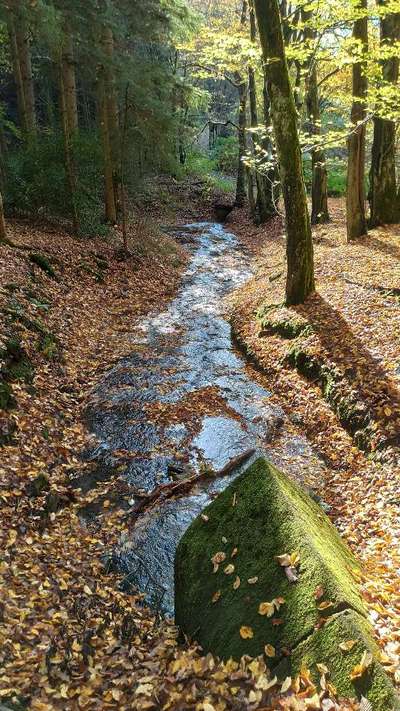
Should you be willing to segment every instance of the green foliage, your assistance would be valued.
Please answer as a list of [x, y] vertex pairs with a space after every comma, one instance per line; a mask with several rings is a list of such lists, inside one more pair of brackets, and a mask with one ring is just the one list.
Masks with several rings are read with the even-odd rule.
[[186, 176], [193, 176], [204, 180], [206, 189], [215, 189], [224, 192], [229, 193], [233, 191], [235, 186], [235, 180], [229, 176], [225, 176], [219, 172], [220, 168], [213, 152], [210, 152], [198, 149], [193, 149], [187, 156], [186, 162], [184, 167], [180, 167], [177, 172], [177, 177], [182, 178]]
[[[48, 131], [39, 135], [36, 140], [26, 145], [18, 144], [13, 146], [6, 156], [6, 168], [7, 178], [4, 194], [5, 205], [8, 212], [21, 212], [39, 216], [69, 218], [72, 214], [72, 206], [65, 173], [64, 148], [64, 140], [60, 131]], [[76, 137], [72, 148], [74, 159], [78, 187], [75, 199], [82, 235], [106, 234], [106, 227], [103, 222], [102, 164], [101, 159], [100, 142], [96, 133], [87, 131], [81, 133]]]
[[224, 138], [222, 137], [218, 138], [212, 151], [212, 155], [215, 161], [217, 168], [223, 173], [229, 175], [235, 175], [237, 169], [238, 155], [238, 139], [236, 135], [234, 135]]

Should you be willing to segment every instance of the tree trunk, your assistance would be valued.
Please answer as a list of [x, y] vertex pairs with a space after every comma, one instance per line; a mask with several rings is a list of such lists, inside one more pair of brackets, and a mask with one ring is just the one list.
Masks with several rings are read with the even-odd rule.
[[[255, 179], [257, 191], [256, 196], [256, 203], [253, 211], [255, 214], [257, 223], [263, 223], [269, 219], [275, 212], [272, 196], [272, 184], [262, 172], [263, 167], [261, 162], [255, 170]], [[249, 90], [250, 120], [251, 126], [254, 130], [258, 125], [257, 97], [255, 73], [254, 69], [250, 65], [249, 70]], [[254, 5], [252, 1], [249, 4], [250, 26], [250, 36], [251, 42], [256, 43], [256, 22], [254, 10]], [[256, 157], [257, 153], [256, 143], [260, 143], [263, 149], [267, 148], [266, 153], [268, 157], [270, 145], [269, 139], [259, 140], [253, 130], [252, 135], [252, 140], [253, 156]], [[268, 140], [268, 145], [264, 142]]]
[[24, 89], [22, 79], [20, 61], [15, 29], [15, 19], [13, 11], [9, 10], [7, 21], [8, 21], [8, 29], [10, 41], [11, 58], [13, 69], [13, 75], [16, 88], [18, 115], [21, 128], [24, 133], [28, 132], [26, 115]]
[[103, 49], [106, 59], [104, 70], [104, 77], [106, 92], [106, 107], [108, 118], [107, 120], [113, 177], [114, 201], [117, 207], [120, 198], [119, 193], [120, 176], [119, 174], [120, 166], [120, 130], [119, 111], [116, 87], [114, 60], [114, 41], [113, 32], [111, 28], [105, 25], [103, 29], [102, 41]]
[[106, 220], [113, 225], [117, 219], [114, 185], [114, 178], [112, 157], [109, 128], [109, 120], [107, 99], [106, 90], [106, 83], [104, 77], [104, 71], [101, 67], [98, 83], [98, 111], [100, 130], [102, 142], [105, 188], [105, 212]]
[[238, 153], [238, 164], [237, 173], [236, 194], [235, 203], [238, 207], [242, 207], [244, 204], [246, 196], [246, 169], [243, 161], [246, 151], [246, 128], [247, 86], [246, 82], [240, 81], [238, 88], [239, 94], [239, 106], [238, 129], [238, 142], [239, 146]]
[[[366, 108], [365, 103], [367, 95], [368, 82], [363, 61], [354, 62], [352, 69], [352, 81], [353, 101], [351, 113], [351, 120], [353, 129], [347, 141], [348, 153], [346, 208], [347, 234], [348, 241], [354, 240], [367, 234], [367, 224], [365, 208], [365, 189], [364, 185], [365, 173], [365, 156], [366, 126], [364, 122], [366, 115]], [[362, 51], [365, 58], [368, 48], [368, 19], [366, 15], [355, 20], [353, 27], [353, 39], [362, 46]], [[360, 0], [359, 8], [367, 11], [367, 0]]]
[[[327, 176], [326, 161], [324, 151], [319, 147], [315, 147], [311, 149], [312, 171], [312, 190], [311, 192], [312, 200], [311, 223], [316, 224], [325, 223], [329, 221], [327, 184]], [[315, 57], [311, 55], [307, 62], [307, 70], [305, 84], [307, 114], [309, 126], [309, 132], [318, 142], [321, 132], [319, 99], [317, 69]], [[310, 25], [312, 18], [312, 11], [302, 9], [302, 19], [305, 24], [304, 33], [304, 38], [308, 45], [309, 52], [315, 41], [315, 32]]]
[[[370, 177], [370, 204], [371, 210], [370, 223], [373, 227], [381, 224], [398, 222], [400, 218], [400, 197], [397, 192], [396, 181], [395, 151], [396, 133], [396, 124], [392, 121], [376, 116], [374, 120], [374, 133], [372, 149]], [[392, 13], [381, 16], [380, 25], [380, 38], [381, 46], [387, 48], [400, 40], [400, 13]], [[399, 58], [394, 56], [382, 61], [382, 77], [385, 83], [396, 85], [399, 75]], [[378, 5], [382, 7], [386, 4], [385, 0], [378, 0]]]
[[0, 192], [0, 241], [1, 239], [5, 240], [7, 237], [6, 223], [5, 222], [4, 209], [2, 195]]
[[29, 29], [26, 18], [18, 3], [17, 5], [17, 13], [15, 19], [15, 33], [20, 70], [22, 84], [24, 97], [25, 121], [25, 127], [28, 134], [35, 135], [37, 126], [36, 121], [35, 98], [33, 77], [32, 72], [30, 42]]
[[60, 104], [63, 130], [64, 144], [65, 168], [68, 190], [69, 190], [74, 232], [78, 233], [80, 228], [78, 212], [76, 204], [77, 192], [77, 186], [76, 171], [74, 161], [72, 146], [72, 138], [74, 134], [74, 130], [71, 125], [71, 120], [70, 111], [68, 108], [68, 89], [65, 84], [64, 78], [65, 74], [64, 61], [64, 56], [62, 50], [59, 65], [60, 89]]
[[302, 303], [314, 289], [313, 245], [302, 168], [302, 161], [297, 126], [297, 115], [287, 67], [279, 8], [277, 0], [255, 0], [255, 7], [259, 30], [264, 61], [268, 79], [272, 118], [277, 150], [281, 183], [285, 206], [287, 238], [287, 266], [286, 301], [288, 305]]
[[74, 57], [73, 39], [70, 33], [69, 27], [66, 25], [64, 28], [64, 33], [61, 57], [61, 77], [63, 88], [63, 93], [65, 106], [65, 110], [69, 139], [69, 141], [78, 130], [78, 110], [77, 103], [76, 80]]

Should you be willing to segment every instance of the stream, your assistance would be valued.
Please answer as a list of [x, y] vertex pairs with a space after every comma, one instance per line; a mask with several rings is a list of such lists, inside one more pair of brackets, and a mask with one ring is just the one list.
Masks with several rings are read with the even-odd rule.
[[143, 318], [132, 339], [132, 353], [117, 364], [106, 376], [96, 391], [87, 413], [90, 428], [96, 439], [96, 445], [90, 453], [101, 478], [125, 461], [122, 475], [131, 492], [127, 505], [127, 515], [141, 493], [150, 492], [160, 484], [186, 478], [207, 468], [219, 471], [234, 458], [249, 450], [256, 450], [247, 462], [225, 476], [204, 478], [189, 494], [163, 502], [141, 515], [128, 535], [124, 535], [112, 556], [127, 579], [143, 593], [147, 601], [164, 614], [174, 615], [173, 565], [176, 546], [185, 530], [206, 505], [261, 453], [301, 482], [309, 482], [309, 472], [317, 483], [326, 471], [306, 439], [287, 419], [282, 409], [271, 403], [267, 386], [239, 354], [232, 343], [224, 298], [252, 275], [250, 256], [235, 236], [217, 223], [195, 223], [176, 231], [176, 238], [189, 250], [191, 257], [178, 294], [167, 310]]

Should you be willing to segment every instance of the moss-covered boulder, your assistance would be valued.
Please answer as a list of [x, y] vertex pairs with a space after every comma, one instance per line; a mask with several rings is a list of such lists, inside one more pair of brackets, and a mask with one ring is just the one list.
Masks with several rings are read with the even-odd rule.
[[[339, 694], [346, 698], [366, 696], [375, 710], [390, 711], [400, 709], [400, 701], [388, 676], [379, 661], [379, 650], [372, 639], [370, 625], [365, 619], [353, 610], [346, 610], [332, 617], [321, 629], [316, 631], [294, 649], [291, 656], [281, 661], [275, 669], [276, 675], [284, 677], [295, 674], [303, 668], [309, 668], [316, 681], [321, 675], [315, 664], [323, 664], [329, 669], [329, 678], [333, 680]], [[363, 656], [368, 662], [362, 665]]]
[[[259, 459], [218, 496], [191, 525], [179, 543], [175, 563], [175, 600], [176, 622], [185, 634], [199, 641], [205, 651], [210, 651], [224, 658], [240, 658], [244, 653], [254, 656], [264, 653], [266, 644], [270, 667], [292, 668], [302, 644], [307, 644], [309, 668], [321, 661], [318, 648], [314, 653], [310, 640], [317, 634], [323, 639], [326, 631], [336, 629], [326, 618], [341, 620], [343, 611], [351, 610], [361, 625], [360, 640], [363, 634], [373, 643], [357, 583], [357, 562], [321, 508], [299, 487], [264, 459]], [[349, 656], [344, 671], [339, 665], [331, 680], [340, 688], [342, 674], [349, 685], [353, 659]], [[334, 648], [342, 641], [339, 635]]]

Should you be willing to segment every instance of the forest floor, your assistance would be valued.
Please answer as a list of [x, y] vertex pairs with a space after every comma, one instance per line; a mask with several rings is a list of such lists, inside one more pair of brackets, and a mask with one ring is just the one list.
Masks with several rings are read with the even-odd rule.
[[234, 295], [231, 318], [234, 333], [239, 345], [266, 375], [274, 399], [282, 406], [293, 422], [300, 426], [328, 466], [330, 476], [318, 492], [332, 507], [331, 517], [362, 562], [363, 578], [362, 589], [382, 652], [382, 662], [400, 685], [400, 487], [399, 466], [400, 430], [400, 226], [386, 226], [370, 231], [368, 238], [346, 245], [344, 201], [331, 199], [331, 223], [313, 229], [317, 291], [304, 305], [290, 308], [283, 307], [285, 279], [285, 250], [281, 218], [276, 218], [264, 227], [254, 228], [244, 215], [231, 225], [235, 233], [252, 243], [257, 262], [256, 276]]
[[[103, 528], [91, 533], [81, 522], [77, 513], [85, 504], [85, 495], [69, 485], [70, 476], [86, 467], [80, 456], [88, 442], [82, 416], [89, 394], [106, 370], [130, 349], [137, 317], [168, 302], [176, 292], [188, 256], [145, 218], [132, 227], [131, 259], [120, 261], [113, 241], [76, 239], [56, 228], [40, 228], [25, 222], [11, 222], [8, 232], [14, 246], [1, 245], [0, 294], [3, 379], [1, 420], [0, 621], [0, 708], [45, 710], [56, 709], [191, 709], [213, 711], [259, 707], [260, 689], [265, 708], [297, 708], [352, 709], [357, 705], [316, 700], [316, 691], [306, 674], [295, 689], [278, 697], [261, 660], [239, 665], [218, 663], [209, 655], [202, 657], [195, 646], [178, 645], [174, 625], [155, 618], [138, 596], [118, 591], [118, 576], [104, 567], [103, 557], [124, 530], [122, 515], [104, 501]], [[399, 650], [399, 602], [394, 587], [399, 561], [394, 539], [398, 501], [392, 455], [379, 464], [368, 460], [341, 426], [317, 388], [281, 362], [286, 347], [276, 336], [259, 338], [253, 311], [263, 299], [282, 300], [282, 276], [268, 280], [284, 267], [280, 221], [275, 221], [265, 229], [256, 229], [239, 213], [232, 225], [268, 271], [242, 290], [234, 318], [238, 334], [274, 377], [273, 397], [286, 400], [292, 415], [300, 418], [308, 435], [325, 455], [333, 474], [324, 498], [331, 501], [342, 531], [365, 563], [364, 591], [385, 651], [387, 665], [393, 669]], [[317, 272], [320, 296], [314, 298], [312, 309], [300, 315], [326, 325], [325, 348], [331, 341], [350, 358], [352, 369], [359, 360], [362, 375], [372, 375], [372, 355], [382, 358], [379, 367], [384, 369], [381, 424], [389, 430], [398, 410], [386, 387], [396, 370], [395, 338], [399, 339], [398, 300], [389, 294], [347, 283], [340, 274], [364, 283], [389, 287], [397, 284], [395, 270], [398, 263], [395, 231], [374, 232], [365, 245], [340, 246], [341, 224], [332, 223], [317, 232]], [[200, 186], [194, 207], [176, 216], [166, 187], [161, 220], [198, 218], [204, 197]], [[194, 189], [189, 184], [176, 200], [189, 205]], [[345, 338], [334, 330], [348, 317]], [[148, 214], [157, 212], [149, 201]], [[320, 298], [330, 305], [323, 311]]]

